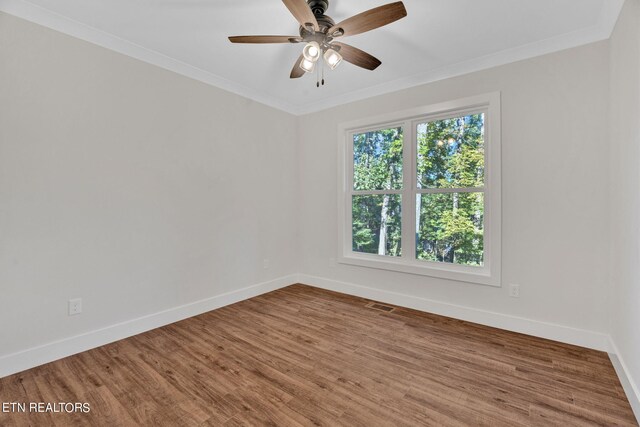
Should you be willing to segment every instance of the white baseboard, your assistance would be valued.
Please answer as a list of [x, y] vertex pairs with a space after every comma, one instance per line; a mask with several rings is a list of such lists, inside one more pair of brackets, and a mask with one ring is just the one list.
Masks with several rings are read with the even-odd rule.
[[608, 352], [636, 416], [640, 419], [640, 393], [614, 343], [608, 335], [590, 331], [451, 304], [324, 278], [301, 274], [294, 274], [244, 288], [110, 326], [0, 357], [0, 378], [141, 333], [275, 290], [285, 287], [294, 283], [303, 283], [320, 288], [357, 296], [498, 328]]
[[205, 299], [113, 325], [18, 352], [0, 357], [0, 378], [69, 356], [169, 324], [256, 296], [290, 285], [297, 282], [297, 275], [290, 275]]
[[405, 307], [484, 325], [552, 340], [611, 353], [609, 336], [606, 334], [513, 316], [457, 305], [359, 285], [302, 274], [298, 276], [299, 282], [321, 288]]
[[610, 336], [610, 346], [611, 350], [609, 356], [619, 378], [626, 395], [638, 422], [640, 422], [640, 389], [634, 380], [618, 348], [612, 338]]

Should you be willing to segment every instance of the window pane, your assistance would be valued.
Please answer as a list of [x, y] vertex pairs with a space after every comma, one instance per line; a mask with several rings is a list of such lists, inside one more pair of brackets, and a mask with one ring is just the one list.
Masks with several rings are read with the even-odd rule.
[[425, 260], [467, 265], [482, 266], [483, 262], [484, 229], [483, 225], [484, 209], [484, 193], [470, 193], [418, 194], [416, 206], [418, 210], [417, 215], [416, 258]]
[[417, 124], [417, 182], [418, 188], [457, 188], [484, 187], [484, 114], [481, 113]]
[[359, 252], [392, 256], [401, 256], [401, 195], [395, 195], [369, 195], [353, 196], [352, 203], [352, 248], [353, 252]]
[[402, 189], [402, 167], [403, 133], [400, 127], [367, 132], [353, 135], [354, 190], [375, 190]]

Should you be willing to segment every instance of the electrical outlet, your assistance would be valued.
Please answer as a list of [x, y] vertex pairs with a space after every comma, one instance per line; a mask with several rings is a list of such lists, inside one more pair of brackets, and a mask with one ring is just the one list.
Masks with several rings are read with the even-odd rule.
[[76, 315], [82, 313], [82, 299], [80, 298], [75, 298], [77, 299], [72, 299], [68, 301], [68, 314], [69, 316]]
[[270, 266], [270, 264], [269, 259], [264, 259], [263, 262], [263, 267], [264, 269], [268, 269]]
[[509, 296], [515, 298], [519, 298], [520, 296], [520, 285], [516, 284], [511, 284], [509, 287]]

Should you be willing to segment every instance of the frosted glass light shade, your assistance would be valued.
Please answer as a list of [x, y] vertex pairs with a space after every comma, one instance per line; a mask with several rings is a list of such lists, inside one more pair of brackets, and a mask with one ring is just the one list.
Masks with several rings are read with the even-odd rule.
[[343, 58], [342, 57], [339, 53], [332, 49], [327, 49], [327, 50], [324, 55], [324, 59], [327, 64], [332, 70], [336, 68], [341, 62]]
[[303, 51], [303, 55], [305, 59], [312, 62], [316, 62], [320, 57], [321, 52], [320, 47], [318, 43], [314, 41], [311, 41], [313, 42], [309, 42], [304, 48]]
[[315, 62], [309, 60], [305, 58], [303, 58], [300, 63], [299, 65], [301, 69], [308, 73], [313, 71], [315, 67]]

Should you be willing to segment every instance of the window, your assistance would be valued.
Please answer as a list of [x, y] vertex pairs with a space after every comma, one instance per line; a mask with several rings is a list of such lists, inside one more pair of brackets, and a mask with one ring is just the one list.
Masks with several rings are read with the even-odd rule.
[[344, 162], [341, 168], [340, 218], [341, 250], [340, 262], [490, 285], [500, 286], [500, 116], [499, 94], [490, 94], [422, 108], [340, 126], [340, 157]]

